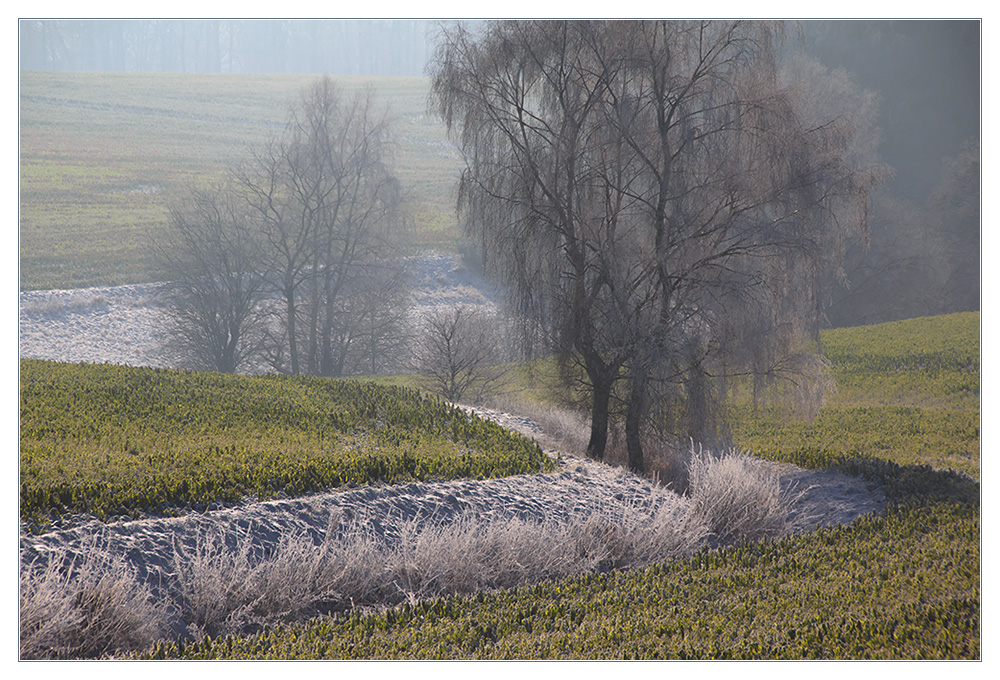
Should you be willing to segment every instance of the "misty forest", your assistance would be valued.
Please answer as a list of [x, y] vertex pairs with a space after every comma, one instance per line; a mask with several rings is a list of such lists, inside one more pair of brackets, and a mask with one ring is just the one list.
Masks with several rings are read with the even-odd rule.
[[979, 21], [522, 21], [22, 20], [20, 27], [20, 658], [979, 658], [980, 94]]

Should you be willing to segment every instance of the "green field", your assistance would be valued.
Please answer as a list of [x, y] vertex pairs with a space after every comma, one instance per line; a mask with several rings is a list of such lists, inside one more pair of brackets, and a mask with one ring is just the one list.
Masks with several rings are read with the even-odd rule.
[[[836, 378], [848, 385], [812, 424], [794, 423], [783, 427], [767, 414], [745, 417], [742, 444], [763, 449], [767, 456], [809, 467], [841, 470], [882, 484], [891, 503], [887, 516], [868, 516], [847, 527], [830, 528], [774, 542], [742, 545], [636, 571], [578, 577], [510, 590], [428, 601], [379, 613], [353, 612], [265, 630], [253, 636], [206, 639], [194, 644], [159, 643], [140, 658], [361, 659], [449, 658], [538, 659], [686, 658], [705, 659], [976, 659], [981, 657], [980, 485], [974, 478], [946, 469], [957, 467], [979, 477], [979, 313], [930, 318], [880, 326], [830, 331], [823, 338]], [[951, 453], [942, 457], [933, 445], [915, 445], [924, 442], [951, 443]], [[868, 385], [871, 391], [852, 392], [851, 385]]]
[[22, 519], [42, 529], [52, 520], [84, 512], [102, 519], [139, 516], [145, 513], [174, 514], [255, 497], [293, 496], [345, 485], [463, 477], [484, 478], [552, 469], [552, 462], [529, 440], [413, 390], [349, 381], [268, 376], [249, 377], [103, 365], [69, 364], [32, 360], [20, 360], [20, 509]]
[[[147, 237], [165, 224], [169, 202], [183, 195], [188, 186], [204, 186], [223, 176], [228, 165], [246, 158], [248, 148], [262, 144], [282, 128], [289, 106], [315, 77], [280, 75], [109, 74], [93, 73], [21, 72], [19, 109], [20, 155], [20, 290], [60, 289], [144, 282], [157, 279]], [[396, 170], [409, 197], [407, 235], [412, 248], [454, 248], [458, 234], [453, 190], [460, 166], [457, 151], [448, 144], [444, 126], [426, 110], [429, 81], [423, 78], [335, 78], [345, 91], [373, 87], [382, 102], [390, 105], [398, 136]]]
[[929, 464], [937, 469], [952, 469], [980, 478], [980, 313], [973, 312], [934, 317], [926, 317], [870, 326], [822, 331], [824, 353], [830, 361], [838, 391], [812, 422], [791, 419], [779, 412], [745, 413], [735, 421], [738, 444], [763, 457], [809, 457], [815, 454], [872, 457], [905, 465]]

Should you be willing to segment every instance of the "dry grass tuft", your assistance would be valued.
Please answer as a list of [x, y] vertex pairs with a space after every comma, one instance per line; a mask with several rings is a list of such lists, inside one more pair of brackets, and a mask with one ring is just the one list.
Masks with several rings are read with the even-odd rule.
[[578, 412], [563, 408], [541, 404], [510, 394], [496, 395], [489, 401], [489, 407], [497, 410], [527, 418], [537, 423], [544, 435], [545, 444], [570, 454], [581, 456], [585, 456], [590, 434], [590, 425], [587, 417]]
[[394, 538], [376, 537], [364, 522], [356, 520], [331, 528], [320, 546], [307, 535], [286, 538], [270, 557], [256, 556], [245, 539], [234, 551], [217, 538], [207, 538], [193, 550], [175, 553], [176, 570], [181, 580], [181, 606], [190, 636], [195, 638], [245, 632], [270, 624], [358, 606], [391, 605], [446, 595], [466, 594], [492, 589], [514, 587], [547, 579], [640, 566], [692, 553], [708, 535], [703, 526], [686, 521], [688, 509], [683, 499], [667, 500], [654, 509], [617, 502], [566, 523], [514, 520], [485, 522], [469, 514], [445, 525], [404, 522]]
[[19, 585], [20, 637], [19, 653], [21, 659], [69, 659], [96, 658], [120, 652], [146, 648], [166, 632], [167, 609], [154, 601], [148, 588], [138, 580], [133, 569], [122, 558], [105, 552], [95, 541], [84, 549], [82, 559], [76, 565], [67, 553], [55, 554], [44, 568], [29, 567], [21, 572]]
[[787, 532], [790, 509], [800, 494], [789, 490], [783, 490], [778, 476], [761, 461], [733, 451], [717, 456], [692, 445], [688, 466], [689, 493], [695, 517], [702, 521], [714, 537], [714, 543], [721, 546], [747, 541], [773, 539]]

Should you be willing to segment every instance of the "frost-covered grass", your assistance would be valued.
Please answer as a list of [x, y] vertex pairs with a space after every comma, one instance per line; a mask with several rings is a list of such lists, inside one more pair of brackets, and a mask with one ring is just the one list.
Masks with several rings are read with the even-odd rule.
[[[626, 572], [572, 577], [483, 595], [440, 598], [382, 613], [357, 612], [191, 645], [161, 644], [146, 652], [144, 658], [400, 659], [404, 658], [583, 659], [635, 658], [856, 659], [978, 659], [981, 655], [980, 483], [946, 468], [955, 466], [979, 476], [978, 314], [942, 317], [895, 325], [824, 332], [824, 345], [832, 352], [834, 378], [847, 385], [812, 423], [780, 419], [772, 413], [744, 413], [735, 430], [737, 442], [757, 454], [811, 468], [840, 470], [883, 486], [891, 504], [887, 514], [774, 542], [750, 542]], [[722, 500], [731, 486], [725, 474], [702, 488], [720, 485], [719, 507], [738, 508], [740, 503]], [[955, 442], [944, 459], [937, 444]]]
[[167, 610], [164, 603], [153, 598], [148, 586], [135, 578], [135, 571], [121, 556], [102, 551], [97, 542], [90, 542], [81, 552], [83, 558], [73, 559], [68, 554], [56, 555], [45, 566], [33, 566], [20, 572], [19, 589], [20, 658], [25, 659], [57, 659], [98, 657], [125, 649], [136, 649], [151, 645], [166, 634]]
[[595, 498], [596, 509], [576, 511], [566, 519], [483, 521], [469, 513], [447, 523], [403, 521], [390, 536], [375, 531], [370, 517], [343, 514], [333, 516], [321, 541], [308, 534], [283, 536], [277, 548], [264, 554], [246, 536], [234, 546], [208, 528], [192, 548], [175, 547], [164, 572], [175, 575], [170, 583], [158, 579], [155, 597], [146, 582], [114, 552], [93, 539], [85, 548], [82, 568], [61, 571], [71, 560], [69, 550], [56, 550], [45, 567], [22, 573], [21, 657], [26, 658], [64, 658], [97, 656], [144, 649], [159, 637], [176, 641], [245, 634], [276, 624], [303, 621], [314, 615], [415, 603], [444, 596], [468, 595], [582, 575], [634, 569], [692, 555], [705, 546], [775, 538], [783, 535], [792, 497], [773, 484], [773, 478], [740, 456], [696, 456], [695, 483], [688, 498], [660, 488], [645, 502]]
[[836, 527], [775, 542], [749, 543], [638, 569], [549, 580], [511, 590], [432, 599], [379, 612], [358, 611], [314, 618], [305, 623], [270, 627], [251, 635], [206, 639], [196, 643], [159, 643], [138, 658], [229, 659], [973, 659], [981, 658], [978, 509], [964, 492], [957, 497], [928, 492], [941, 481], [942, 473], [932, 473], [908, 491], [910, 501], [883, 517], [865, 517], [849, 527]]

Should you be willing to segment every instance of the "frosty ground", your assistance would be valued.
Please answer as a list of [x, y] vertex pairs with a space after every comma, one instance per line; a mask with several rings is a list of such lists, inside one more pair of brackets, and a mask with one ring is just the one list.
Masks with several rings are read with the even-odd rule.
[[[157, 517], [106, 524], [87, 520], [40, 535], [21, 534], [21, 566], [45, 564], [51, 556], [82, 556], [96, 545], [128, 562], [144, 582], [169, 591], [178, 577], [175, 560], [178, 550], [192, 552], [209, 543], [230, 546], [249, 545], [256, 554], [273, 554], [289, 536], [303, 537], [319, 545], [349, 517], [353, 526], [363, 526], [366, 535], [381, 541], [398, 541], [403, 533], [431, 525], [443, 526], [472, 518], [479, 526], [513, 521], [554, 525], [597, 517], [612, 524], [638, 509], [648, 517], [667, 510], [682, 518], [686, 499], [661, 486], [627, 471], [583, 458], [579, 450], [560, 450], [538, 423], [519, 415], [472, 407], [464, 407], [534, 439], [560, 464], [555, 472], [487, 480], [461, 480], [352, 488], [266, 502], [248, 501], [240, 505], [172, 518]], [[20, 356], [62, 361], [176, 367], [179, 360], [164, 353], [157, 328], [164, 312], [155, 283], [109, 288], [21, 293], [20, 302]], [[786, 464], [753, 461], [746, 463], [778, 481], [791, 502], [785, 524], [786, 533], [806, 532], [821, 526], [850, 523], [862, 515], [885, 511], [883, 491], [866, 481], [834, 473], [805, 470]], [[414, 315], [441, 305], [495, 303], [489, 287], [451, 256], [430, 256], [420, 260], [414, 304]]]
[[[165, 347], [162, 331], [165, 312], [161, 284], [139, 284], [113, 287], [21, 292], [19, 300], [19, 355], [24, 358], [46, 359], [66, 362], [109, 363], [166, 368], [183, 367], [182, 357], [171, 354]], [[493, 306], [496, 302], [496, 292], [483, 278], [467, 268], [456, 255], [430, 254], [408, 260], [413, 284], [411, 315], [415, 319], [431, 309], [456, 305]]]

